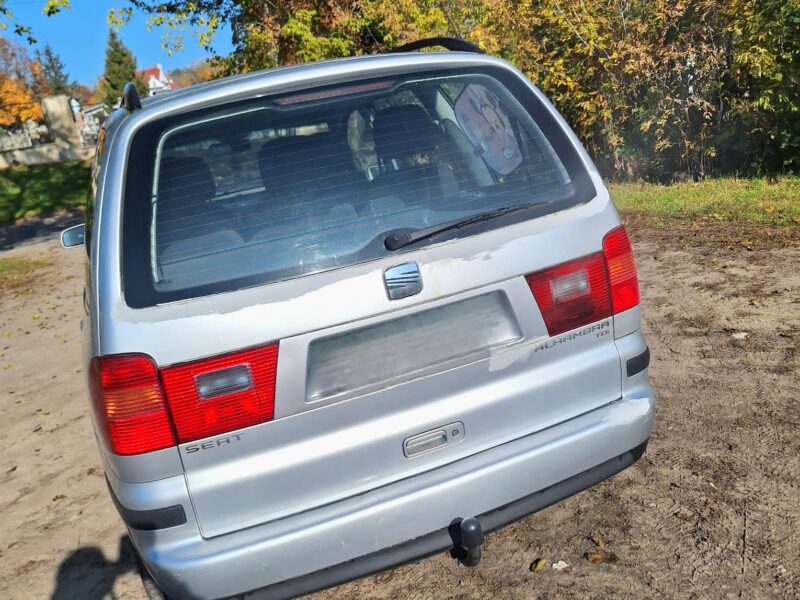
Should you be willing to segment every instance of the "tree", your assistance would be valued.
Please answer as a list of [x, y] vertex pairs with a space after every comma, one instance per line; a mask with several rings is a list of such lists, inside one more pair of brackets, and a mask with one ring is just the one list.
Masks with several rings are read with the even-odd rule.
[[36, 94], [40, 95], [43, 90], [41, 87], [44, 82], [41, 71], [41, 65], [31, 58], [26, 48], [23, 46], [15, 44], [8, 40], [0, 38], [0, 72], [6, 76], [16, 78], [24, 82], [26, 86], [32, 89]]
[[64, 65], [59, 56], [49, 44], [45, 44], [43, 51], [37, 49], [36, 56], [38, 61], [42, 67], [42, 73], [50, 95], [72, 95], [73, 91], [77, 84], [69, 82], [69, 78]]
[[[15, 18], [13, 12], [9, 9], [7, 0], [0, 0], [0, 31], [6, 31], [10, 25], [15, 34], [26, 39], [27, 42], [33, 46], [37, 41], [30, 27], [19, 22]], [[48, 16], [53, 16], [65, 9], [71, 9], [70, 0], [42, 0], [43, 6], [42, 13]]]
[[762, 0], [758, 2], [747, 0], [731, 0], [730, 12], [736, 15], [730, 30], [731, 50], [729, 85], [732, 92], [729, 98], [730, 114], [728, 120], [738, 122], [750, 139], [750, 167], [757, 172], [773, 172], [788, 169], [800, 172], [800, 33], [800, 0]]
[[[374, 51], [382, 47], [381, 33], [377, 31], [378, 23], [371, 22], [364, 8], [368, 1], [324, 0], [286, 0], [278, 2], [255, 2], [251, 0], [194, 0], [190, 2], [179, 0], [127, 0], [133, 7], [149, 15], [149, 24], [175, 32], [190, 28], [194, 30], [200, 44], [213, 52], [213, 38], [221, 23], [230, 24], [234, 51], [226, 57], [215, 56], [214, 64], [220, 67], [221, 74], [231, 74], [293, 63], [339, 57]], [[111, 22], [123, 23], [131, 18], [131, 9], [110, 13]], [[168, 50], [179, 49], [183, 46], [182, 35], [168, 37], [165, 43]]]
[[141, 94], [147, 94], [147, 87], [143, 80], [136, 74], [136, 61], [134, 55], [123, 43], [116, 31], [112, 28], [109, 32], [107, 43], [104, 73], [99, 86], [99, 96], [109, 109], [116, 108], [124, 86], [128, 82], [134, 81]]
[[82, 106], [94, 105], [98, 103], [97, 95], [98, 97], [97, 87], [91, 87], [81, 84], [75, 84], [72, 91], [72, 95], [77, 98]]
[[168, 75], [173, 82], [173, 89], [183, 88], [208, 81], [214, 78], [215, 70], [207, 61], [203, 60], [194, 63], [187, 67], [172, 70]]
[[32, 60], [24, 47], [16, 45], [7, 40], [0, 38], [0, 126], [7, 127], [19, 124], [27, 120], [41, 120], [43, 116], [39, 101], [41, 97], [42, 85], [41, 67], [38, 62]]
[[31, 89], [25, 86], [21, 80], [0, 74], [0, 127], [10, 127], [29, 120], [39, 120], [44, 117], [40, 106]]
[[[464, 38], [516, 65], [551, 99], [576, 132], [604, 174], [624, 178], [668, 179], [729, 173], [758, 174], [800, 170], [800, 0], [531, 0], [126, 0], [109, 13], [109, 21], [118, 27], [130, 20], [136, 10], [147, 15], [149, 26], [161, 28], [166, 52], [182, 49], [184, 32], [192, 30], [201, 46], [213, 53], [214, 36], [224, 24], [232, 33], [233, 52], [212, 58], [213, 77], [300, 62], [385, 51], [401, 43], [424, 37], [446, 35]], [[47, 0], [46, 12], [69, 6], [69, 0]], [[120, 80], [102, 96], [116, 99], [124, 82]], [[0, 0], [0, 24], [10, 20], [5, 0]]]

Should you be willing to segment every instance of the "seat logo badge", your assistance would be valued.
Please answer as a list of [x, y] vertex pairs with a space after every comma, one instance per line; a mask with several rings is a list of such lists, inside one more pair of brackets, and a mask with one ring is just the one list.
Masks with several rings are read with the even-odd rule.
[[388, 269], [384, 272], [384, 280], [387, 293], [389, 300], [395, 300], [405, 298], [419, 293], [422, 289], [422, 281], [418, 266], [415, 262], [411, 262], [395, 266]]

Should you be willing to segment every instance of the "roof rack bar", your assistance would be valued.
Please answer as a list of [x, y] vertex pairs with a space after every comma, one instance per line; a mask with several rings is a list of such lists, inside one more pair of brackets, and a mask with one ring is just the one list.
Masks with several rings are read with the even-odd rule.
[[140, 97], [136, 86], [133, 82], [129, 82], [123, 87], [122, 100], [122, 107], [131, 112], [142, 107]]
[[457, 51], [477, 53], [483, 54], [484, 52], [477, 46], [463, 39], [448, 37], [435, 37], [431, 38], [427, 38], [404, 44], [390, 51], [390, 53], [399, 53], [410, 52], [425, 48], [436, 47], [442, 47], [451, 51]]

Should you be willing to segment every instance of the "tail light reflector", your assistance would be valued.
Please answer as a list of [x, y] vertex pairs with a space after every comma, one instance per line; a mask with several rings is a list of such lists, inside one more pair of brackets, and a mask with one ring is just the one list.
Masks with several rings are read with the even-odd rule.
[[162, 369], [161, 375], [170, 411], [179, 442], [183, 443], [272, 420], [274, 413], [274, 400], [278, 345], [273, 345], [242, 351]]
[[636, 306], [640, 300], [637, 275], [630, 241], [624, 227], [620, 226], [612, 230], [604, 237], [603, 246], [610, 282], [613, 313], [616, 314]]
[[526, 280], [539, 306], [550, 336], [557, 335], [564, 332], [611, 316], [611, 301], [603, 254], [597, 253], [525, 276]]
[[149, 356], [138, 354], [128, 354], [92, 358], [89, 371], [89, 387], [98, 426], [105, 445], [116, 454], [129, 455], [153, 451], [176, 445], [159, 383], [157, 367]]

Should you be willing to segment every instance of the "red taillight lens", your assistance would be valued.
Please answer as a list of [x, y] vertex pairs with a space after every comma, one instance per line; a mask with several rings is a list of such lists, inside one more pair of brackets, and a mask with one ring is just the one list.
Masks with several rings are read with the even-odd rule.
[[611, 313], [611, 304], [608, 280], [602, 253], [598, 253], [534, 273], [526, 276], [526, 280], [539, 306], [550, 336], [558, 334], [608, 317]]
[[175, 445], [175, 439], [169, 421], [159, 383], [157, 367], [148, 356], [136, 354], [92, 358], [89, 379], [90, 391], [96, 416], [96, 420], [105, 444], [116, 454], [129, 455], [153, 451]]
[[613, 313], [616, 314], [636, 306], [640, 301], [637, 275], [631, 245], [625, 228], [621, 226], [610, 231], [604, 238], [603, 247], [610, 283]]
[[161, 375], [178, 440], [182, 443], [265, 422], [273, 419], [278, 344], [267, 346], [162, 369]]

